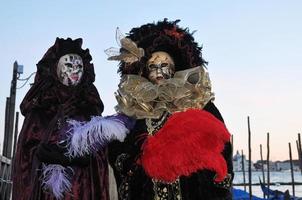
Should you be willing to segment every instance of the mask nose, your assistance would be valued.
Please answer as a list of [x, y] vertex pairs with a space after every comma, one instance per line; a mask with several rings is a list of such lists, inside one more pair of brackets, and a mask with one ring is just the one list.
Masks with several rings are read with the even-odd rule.
[[79, 70], [79, 69], [78, 65], [73, 65], [73, 71], [76, 72]]
[[162, 75], [163, 73], [163, 71], [161, 67], [158, 67], [156, 70], [156, 74], [158, 75]]

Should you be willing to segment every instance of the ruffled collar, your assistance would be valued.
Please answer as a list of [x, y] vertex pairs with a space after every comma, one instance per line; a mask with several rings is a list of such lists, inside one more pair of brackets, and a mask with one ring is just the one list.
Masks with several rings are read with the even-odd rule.
[[209, 101], [214, 99], [214, 93], [211, 92], [211, 84], [208, 73], [204, 67], [198, 65], [198, 67], [176, 72], [173, 78], [162, 81], [160, 84], [154, 84], [142, 76], [129, 74], [123, 76], [119, 85], [119, 88], [115, 94], [118, 104], [116, 107], [117, 112], [120, 112], [138, 119], [147, 118], [159, 118], [165, 112], [171, 113], [182, 111], [191, 108], [198, 108], [202, 109]]

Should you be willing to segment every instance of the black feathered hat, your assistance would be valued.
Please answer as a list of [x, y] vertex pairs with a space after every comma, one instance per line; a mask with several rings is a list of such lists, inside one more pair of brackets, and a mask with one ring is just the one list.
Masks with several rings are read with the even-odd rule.
[[175, 65], [175, 70], [177, 71], [195, 67], [208, 64], [203, 60], [201, 52], [202, 48], [195, 42], [193, 37], [188, 28], [183, 29], [178, 26], [178, 22], [181, 20], [169, 21], [165, 19], [156, 23], [149, 23], [141, 26], [137, 28], [133, 28], [127, 36], [126, 38], [130, 39], [136, 44], [138, 48], [144, 49], [144, 55], [139, 61], [132, 63], [128, 63], [121, 61], [118, 72], [122, 74], [141, 74], [147, 78], [146, 70], [145, 66], [148, 59], [151, 58], [152, 53], [158, 51], [162, 51], [166, 52], [174, 59]]

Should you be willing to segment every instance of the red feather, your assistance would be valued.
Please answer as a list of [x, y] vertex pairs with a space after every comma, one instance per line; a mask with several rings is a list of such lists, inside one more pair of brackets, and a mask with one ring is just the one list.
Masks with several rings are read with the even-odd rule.
[[230, 135], [223, 123], [217, 119], [211, 114], [205, 111], [196, 109], [191, 109], [184, 112], [179, 112], [172, 115], [161, 129], [153, 136], [149, 136], [146, 140], [142, 148], [143, 152], [139, 162], [143, 167], [147, 174], [154, 179], [166, 182], [172, 182], [181, 176], [187, 176], [199, 170], [206, 169], [216, 172], [215, 182], [220, 182], [224, 179], [227, 173], [227, 164], [221, 153], [224, 148], [224, 144], [229, 141]]

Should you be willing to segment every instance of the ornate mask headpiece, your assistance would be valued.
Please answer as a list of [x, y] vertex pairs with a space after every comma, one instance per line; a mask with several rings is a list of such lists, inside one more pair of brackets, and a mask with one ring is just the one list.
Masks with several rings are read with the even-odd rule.
[[121, 48], [118, 50], [111, 48], [105, 51], [109, 57], [109, 60], [116, 60], [121, 61], [118, 70], [122, 74], [136, 74], [141, 75], [146, 78], [148, 78], [148, 71], [146, 62], [151, 58], [153, 53], [161, 51], [169, 54], [173, 59], [175, 66], [175, 71], [179, 71], [198, 66], [205, 66], [207, 63], [202, 59], [201, 48], [194, 40], [193, 35], [194, 32], [189, 32], [189, 28], [181, 28], [177, 23], [181, 20], [169, 21], [166, 19], [163, 20], [156, 23], [150, 23], [131, 29], [125, 38], [117, 28], [116, 39]]
[[121, 32], [117, 26], [116, 33], [116, 40], [117, 44], [122, 48], [120, 49], [113, 47], [110, 48], [105, 50], [105, 53], [109, 56], [108, 59], [109, 60], [113, 60], [122, 61], [128, 64], [131, 64], [140, 60], [144, 55], [144, 49], [140, 48], [138, 48], [135, 42], [134, 42], [130, 39], [125, 37]]

